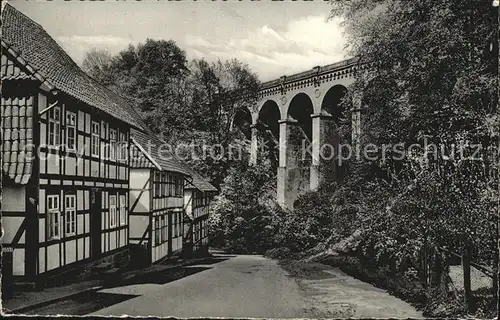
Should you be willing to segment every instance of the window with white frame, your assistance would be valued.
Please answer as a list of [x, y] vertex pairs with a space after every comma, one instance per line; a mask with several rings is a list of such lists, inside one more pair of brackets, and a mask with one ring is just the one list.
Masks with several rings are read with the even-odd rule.
[[65, 198], [65, 205], [64, 209], [65, 215], [65, 236], [72, 235], [76, 234], [76, 196], [74, 195], [66, 195]]
[[168, 220], [166, 215], [163, 215], [161, 218], [161, 227], [163, 243], [164, 242], [168, 241]]
[[172, 177], [172, 194], [173, 196], [177, 196], [177, 184], [176, 186], [177, 181], [177, 177], [178, 176], [174, 175]]
[[178, 195], [181, 196], [183, 195], [183, 183], [184, 181], [182, 176], [178, 176], [177, 187], [178, 185]]
[[203, 220], [203, 238], [206, 238], [207, 236], [207, 220]]
[[177, 216], [175, 212], [172, 215], [172, 220], [173, 232], [172, 236], [175, 237], [177, 237]]
[[168, 190], [167, 173], [165, 172], [163, 172], [161, 177], [162, 179], [162, 195], [163, 197], [168, 196]]
[[160, 243], [160, 218], [158, 217], [154, 217], [154, 221], [155, 237], [155, 246], [159, 245]]
[[122, 161], [126, 161], [127, 159], [127, 148], [126, 133], [122, 132], [120, 132], [119, 137], [120, 144], [119, 151], [119, 160]]
[[177, 175], [174, 175], [173, 178], [174, 192], [174, 196], [178, 196], [178, 179]]
[[181, 227], [182, 223], [181, 214], [180, 212], [174, 212], [173, 217], [173, 221], [174, 231], [173, 235], [174, 237], [178, 237], [181, 236]]
[[155, 171], [154, 174], [154, 178], [153, 182], [154, 188], [153, 193], [154, 197], [159, 197], [161, 194], [161, 176], [160, 172]]
[[126, 196], [124, 195], [120, 195], [119, 198], [119, 207], [120, 221], [120, 225], [125, 225], [126, 223]]
[[47, 231], [48, 239], [58, 239], [60, 236], [60, 216], [59, 195], [47, 195]]
[[93, 120], [92, 125], [92, 156], [99, 156], [100, 140], [100, 127], [98, 122], [94, 122]]
[[107, 123], [105, 121], [101, 121], [101, 133], [104, 139], [108, 138], [106, 137], [107, 133]]
[[183, 217], [182, 212], [179, 211], [178, 214], [179, 234], [179, 236], [182, 236], [183, 234], [182, 230], [183, 224]]
[[173, 195], [172, 188], [172, 175], [171, 173], [167, 173], [167, 181], [166, 179], [167, 187], [167, 196], [171, 196]]
[[178, 196], [183, 196], [183, 180], [182, 176], [178, 176], [177, 183], [176, 185], [178, 189]]
[[198, 240], [199, 236], [199, 227], [198, 223], [195, 223], [194, 226], [194, 242], [195, 244]]
[[158, 244], [162, 244], [164, 240], [163, 235], [162, 229], [163, 217], [161, 216], [157, 216], [156, 218], [158, 222], [158, 228], [156, 232], [158, 235], [159, 241], [158, 239]]
[[178, 212], [177, 215], [178, 232], [178, 236], [182, 236], [182, 217], [180, 212]]
[[205, 220], [202, 220], [201, 223], [201, 237], [204, 238], [205, 238]]
[[204, 220], [201, 220], [200, 222], [201, 236], [202, 240], [205, 236], [204, 233], [205, 233], [204, 226]]
[[77, 149], [76, 148], [76, 114], [72, 112], [66, 112], [66, 147], [71, 150]]
[[175, 177], [172, 173], [172, 175], [170, 175], [169, 188], [170, 186], [170, 194], [171, 196], [175, 196]]
[[116, 227], [117, 210], [116, 195], [110, 195], [109, 198], [109, 215], [110, 227]]
[[159, 183], [159, 196], [162, 197], [164, 196], [165, 186], [164, 181], [164, 177], [163, 173], [160, 173], [160, 177], [159, 177], [160, 179], [158, 183]]
[[49, 110], [48, 115], [48, 144], [52, 146], [59, 146], [60, 144], [60, 107], [56, 106]]
[[100, 142], [101, 144], [101, 158], [104, 159], [108, 159], [109, 155], [108, 152], [109, 146], [110, 145], [105, 142], [102, 140], [107, 139], [107, 127], [106, 122], [102, 121], [101, 122], [101, 138], [102, 138]]
[[109, 156], [111, 160], [115, 160], [116, 158], [116, 149], [117, 141], [116, 143], [117, 134], [116, 130], [112, 129], [110, 129], [110, 151]]

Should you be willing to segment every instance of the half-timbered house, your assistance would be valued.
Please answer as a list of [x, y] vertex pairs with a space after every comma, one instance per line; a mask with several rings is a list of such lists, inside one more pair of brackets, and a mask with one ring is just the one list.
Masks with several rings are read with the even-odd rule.
[[130, 243], [133, 261], [147, 265], [159, 262], [181, 253], [183, 243], [182, 238], [184, 203], [184, 183], [186, 179], [190, 180], [191, 170], [184, 162], [180, 161], [162, 145], [162, 142], [151, 133], [147, 134], [137, 130], [132, 130], [130, 154], [130, 166]]
[[197, 254], [204, 254], [208, 253], [209, 236], [208, 221], [210, 210], [210, 205], [217, 190], [216, 188], [197, 173], [193, 171], [191, 180], [186, 180], [186, 184], [184, 188], [185, 214], [183, 223], [184, 227], [184, 241], [185, 251], [187, 255], [192, 253]]
[[1, 108], [2, 126], [3, 194], [2, 199], [3, 261], [4, 274], [31, 283], [52, 277], [71, 268], [92, 262], [111, 261], [127, 249], [129, 232], [128, 206], [129, 178], [128, 147], [131, 128], [141, 128], [142, 124], [128, 101], [108, 89], [84, 73], [79, 67], [40, 25], [11, 6], [2, 4], [1, 72], [2, 86]]

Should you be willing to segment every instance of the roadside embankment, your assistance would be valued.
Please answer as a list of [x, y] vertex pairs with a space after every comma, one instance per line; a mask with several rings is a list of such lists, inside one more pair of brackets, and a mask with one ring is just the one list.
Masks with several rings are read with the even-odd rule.
[[[291, 253], [287, 248], [279, 248], [268, 251], [266, 255], [279, 260], [284, 269], [297, 279], [311, 303], [310, 315], [318, 317], [375, 317], [422, 317], [460, 317], [467, 316], [466, 309], [462, 299], [463, 290], [458, 283], [461, 277], [454, 275], [460, 267], [451, 266], [448, 289], [445, 294], [439, 293], [435, 290], [426, 290], [415, 277], [411, 278], [401, 272], [394, 271], [388, 266], [375, 264], [368, 259], [354, 253], [340, 252], [332, 250], [332, 245], [329, 249], [318, 252], [306, 254]], [[474, 272], [472, 282], [477, 285], [472, 287], [477, 298], [477, 311], [473, 316], [483, 318], [493, 318], [494, 303], [491, 283], [483, 285], [487, 282], [479, 272]], [[403, 305], [394, 309], [399, 303], [404, 301]], [[350, 303], [341, 303], [347, 299]], [[476, 279], [475, 275], [479, 275], [480, 279]], [[393, 296], [389, 299], [386, 295]]]
[[281, 260], [280, 264], [291, 276], [295, 277], [307, 302], [308, 308], [307, 312], [311, 317], [326, 318], [346, 318], [350, 317], [361, 318], [423, 318], [422, 313], [408, 303], [369, 283], [359, 280], [336, 267], [321, 263], [302, 260]]

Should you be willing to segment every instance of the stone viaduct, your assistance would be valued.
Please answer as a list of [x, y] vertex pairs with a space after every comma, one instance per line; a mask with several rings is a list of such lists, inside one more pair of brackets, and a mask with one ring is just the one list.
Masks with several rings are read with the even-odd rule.
[[[353, 59], [349, 59], [296, 74], [263, 83], [261, 87], [256, 105], [249, 109], [252, 122], [251, 133], [250, 163], [257, 163], [265, 150], [261, 146], [267, 146], [276, 153], [274, 166], [277, 171], [277, 202], [284, 207], [292, 208], [294, 202], [300, 194], [308, 190], [315, 190], [323, 179], [331, 178], [336, 179], [341, 177], [346, 168], [332, 158], [332, 150], [338, 146], [340, 138], [338, 128], [343, 123], [351, 123], [351, 146], [359, 146], [361, 108], [361, 98], [351, 98], [348, 109], [344, 110], [340, 103], [348, 92], [348, 88], [354, 81], [354, 74], [362, 68]], [[358, 94], [352, 93], [347, 97], [358, 97]]]

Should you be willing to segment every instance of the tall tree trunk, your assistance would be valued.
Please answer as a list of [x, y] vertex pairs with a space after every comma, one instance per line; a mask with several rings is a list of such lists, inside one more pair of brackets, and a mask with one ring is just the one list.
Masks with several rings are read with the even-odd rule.
[[[433, 256], [434, 256], [432, 269], [431, 280], [431, 287], [435, 288], [439, 288], [441, 287], [441, 283], [443, 270], [443, 265], [442, 252], [434, 248], [433, 252]], [[440, 294], [442, 293], [441, 291]]]
[[427, 291], [429, 288], [429, 267], [428, 246], [427, 237], [425, 236], [423, 252], [423, 279], [424, 287]]
[[493, 284], [493, 293], [494, 301], [497, 301], [497, 313], [499, 309], [500, 310], [499, 288], [498, 284], [500, 271], [498, 253], [499, 255], [498, 249], [495, 250], [495, 255], [493, 269], [493, 280], [492, 278]]
[[451, 283], [450, 276], [449, 259], [449, 254], [443, 251], [440, 251], [441, 257], [440, 255], [441, 261], [441, 274], [440, 285], [439, 290], [441, 294], [448, 296], [449, 292], [449, 286]]
[[420, 282], [425, 289], [426, 289], [427, 280], [427, 272], [426, 265], [427, 263], [426, 254], [427, 256], [425, 243], [424, 241], [424, 247], [420, 249], [419, 258], [419, 278]]
[[[496, 239], [494, 248], [493, 271], [493, 295], [496, 302], [497, 300], [497, 314], [500, 310], [499, 287], [498, 281], [500, 280], [500, 261], [499, 257], [500, 253], [500, 217], [497, 217]], [[499, 192], [500, 194], [500, 184], [498, 184]], [[500, 145], [499, 148], [500, 151]]]
[[462, 259], [461, 257], [462, 263], [463, 272], [464, 292], [464, 302], [467, 308], [467, 312], [474, 312], [474, 304], [472, 292], [471, 287], [471, 277], [470, 262], [470, 258], [467, 246], [465, 243], [462, 250]]

